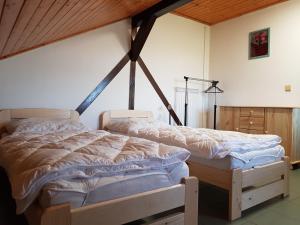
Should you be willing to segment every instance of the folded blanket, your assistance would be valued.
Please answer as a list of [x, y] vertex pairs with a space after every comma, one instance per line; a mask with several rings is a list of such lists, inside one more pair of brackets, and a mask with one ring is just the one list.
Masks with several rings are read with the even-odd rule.
[[228, 155], [231, 154], [242, 160], [247, 161], [247, 159], [243, 157], [243, 153], [272, 148], [278, 146], [281, 142], [281, 137], [274, 135], [256, 135], [230, 131], [224, 131], [200, 128], [195, 128], [180, 126], [172, 126], [158, 121], [138, 120], [112, 120], [106, 127], [111, 131], [121, 133], [132, 136], [139, 137], [165, 144], [185, 148], [191, 151], [192, 154], [201, 157], [209, 159], [216, 158], [223, 158]]
[[[143, 139], [114, 134], [104, 131], [98, 131], [62, 130], [64, 131], [50, 133], [40, 132], [16, 132], [0, 140], [0, 166], [4, 167], [11, 182], [13, 199], [15, 197], [17, 204], [17, 213], [22, 213], [35, 199], [45, 184], [54, 180], [68, 178], [82, 178], [87, 179], [95, 177], [118, 175], [119, 173], [139, 171], [147, 171], [166, 167], [170, 165], [183, 162], [189, 157], [190, 153], [186, 149], [173, 147]], [[22, 201], [22, 205], [17, 203]]]

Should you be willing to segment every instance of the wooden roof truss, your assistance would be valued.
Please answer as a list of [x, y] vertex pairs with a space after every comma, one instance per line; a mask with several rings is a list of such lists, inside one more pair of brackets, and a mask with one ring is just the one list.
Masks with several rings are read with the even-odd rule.
[[157, 18], [193, 0], [166, 0], [158, 3], [138, 14], [132, 18], [132, 35], [131, 49], [108, 74], [76, 109], [79, 114], [82, 114], [93, 102], [102, 92], [106, 87], [117, 75], [124, 67], [131, 60], [130, 66], [129, 97], [129, 103], [128, 108], [132, 110], [134, 109], [135, 83], [136, 61], [137, 61], [147, 78], [158, 95], [173, 119], [177, 125], [183, 125], [169, 102], [163, 93], [144, 62], [140, 56], [143, 47], [146, 41]]

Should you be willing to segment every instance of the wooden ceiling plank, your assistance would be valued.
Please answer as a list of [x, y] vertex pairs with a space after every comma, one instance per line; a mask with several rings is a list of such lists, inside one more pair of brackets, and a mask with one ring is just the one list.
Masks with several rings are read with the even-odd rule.
[[286, 0], [237, 0], [216, 0], [212, 1], [208, 0], [194, 0], [193, 2], [176, 10], [175, 14], [180, 15], [194, 19], [194, 20], [203, 21], [211, 25], [226, 20], [252, 12], [259, 9], [264, 8], [281, 2], [288, 1]]
[[64, 6], [68, 1], [69, 0], [56, 0], [49, 10], [48, 10], [46, 14], [35, 28], [33, 31], [21, 46], [21, 49], [24, 49], [29, 47], [34, 46], [35, 43], [33, 41], [43, 30], [47, 28], [48, 25], [51, 21], [58, 13]]
[[33, 41], [36, 44], [38, 44], [42, 42], [44, 38], [45, 38], [57, 29], [60, 24], [61, 26], [61, 22], [62, 22], [69, 19], [69, 16], [72, 15], [73, 10], [75, 7], [77, 11], [81, 8], [76, 8], [77, 5], [83, 6], [82, 4], [87, 4], [85, 3], [89, 0], [70, 0], [64, 6], [50, 22], [44, 30], [37, 35]]
[[223, 7], [225, 8], [219, 10], [213, 17], [212, 15], [212, 24], [215, 24], [219, 22], [223, 21], [240, 16], [269, 6], [274, 4], [275, 3], [281, 2], [281, 0], [277, 1], [278, 0], [273, 1], [267, 0], [269, 1], [240, 1], [230, 7]]
[[[100, 9], [94, 13], [93, 13], [79, 24], [73, 27], [70, 31], [70, 32], [75, 33], [81, 30], [82, 29], [86, 29], [86, 28], [90, 29], [94, 27], [98, 27], [101, 25], [98, 21], [103, 21], [103, 24], [107, 24], [111, 23], [114, 18], [114, 22], [118, 21], [124, 18], [128, 18], [128, 15], [135, 15], [139, 13], [149, 7], [150, 7], [160, 1], [155, 0], [150, 1], [142, 1], [138, 3], [140, 4], [135, 4], [136, 7], [133, 7], [132, 2], [133, 1], [127, 0], [121, 0], [119, 5], [111, 6], [113, 5], [105, 5]], [[110, 10], [110, 16], [105, 15], [105, 10]], [[120, 5], [121, 7], [121, 12], [120, 9]]]
[[29, 0], [31, 1], [26, 1], [22, 9], [14, 27], [11, 33], [10, 37], [7, 42], [5, 47], [2, 52], [2, 55], [6, 55], [12, 52], [12, 50], [19, 38], [22, 33], [27, 25], [34, 14], [41, 1], [42, 0]]
[[59, 30], [56, 34], [48, 39], [48, 41], [56, 39], [61, 37], [65, 35], [65, 33], [70, 33], [71, 28], [78, 25], [83, 21], [85, 21], [86, 18], [91, 15], [91, 14], [95, 8], [100, 7], [103, 3], [104, 2], [99, 2], [99, 0], [95, 0], [91, 2], [89, 3], [91, 4], [87, 4], [85, 8], [83, 8], [82, 12], [78, 13], [80, 15], [75, 15], [75, 18], [69, 21], [62, 27]]
[[21, 46], [34, 30], [42, 19], [47, 13], [56, 0], [42, 0], [41, 4], [39, 6], [31, 19], [22, 33], [20, 37], [13, 48], [12, 53], [15, 52], [20, 51]]
[[62, 27], [69, 21], [75, 20], [76, 17], [80, 14], [81, 10], [87, 6], [90, 2], [94, 2], [91, 0], [81, 0], [70, 10], [60, 19], [58, 21], [48, 32], [39, 39], [37, 39], [36, 43], [41, 43], [46, 41], [50, 39], [54, 36], [56, 36], [60, 29]]
[[[110, 23], [106, 24], [102, 24], [95, 27], [88, 28], [88, 29], [78, 31], [77, 33], [72, 33], [67, 36], [64, 36], [58, 39], [52, 40], [46, 43], [44, 43], [34, 46], [31, 47], [26, 49], [21, 49], [20, 51], [9, 53], [11, 54], [7, 55], [0, 56], [0, 60], [17, 55], [34, 49], [47, 45], [54, 43], [58, 41], [64, 40], [75, 36], [78, 35], [94, 30], [99, 29], [99, 28], [110, 24]], [[120, 20], [114, 22], [118, 22], [122, 20], [122, 19]]]
[[[101, 4], [96, 8], [84, 19], [77, 24], [74, 24], [74, 26], [70, 28], [71, 29], [66, 32], [70, 33], [74, 33], [78, 32], [83, 29], [92, 27], [94, 26], [89, 26], [90, 23], [95, 21], [96, 20], [97, 20], [99, 25], [99, 21], [101, 21], [105, 24], [107, 24], [107, 18], [105, 19], [103, 14], [101, 13], [107, 10], [111, 10], [110, 11], [111, 18], [115, 18], [117, 16], [113, 15], [115, 10], [119, 8], [118, 4], [112, 7], [109, 7], [105, 4]], [[122, 18], [124, 16], [119, 13], [118, 17]], [[102, 19], [98, 19], [98, 16], [102, 17], [100, 18]], [[97, 26], [96, 24], [95, 26]]]
[[152, 6], [140, 13], [132, 17], [132, 24], [135, 28], [136, 27], [140, 26], [145, 19], [147, 20], [149, 17], [150, 15], [151, 17], [153, 16], [157, 18], [180, 7], [181, 6], [185, 5], [189, 2], [191, 2], [191, 0], [163, 0], [165, 1], [160, 1], [160, 2]]
[[[136, 15], [155, 4], [160, 2], [160, 0], [65, 0], [0, 0], [0, 58], [2, 58], [33, 48], [51, 43], [54, 41], [75, 35]], [[184, 17], [212, 25], [222, 21], [246, 14], [287, 0], [193, 0], [192, 2], [179, 8], [173, 13]], [[38, 7], [36, 9], [36, 2], [41, 1]], [[5, 5], [12, 5], [8, 10]], [[17, 10], [22, 2], [21, 7]], [[165, 0], [170, 2], [173, 0]]]
[[47, 42], [53, 40], [54, 40], [63, 36], [64, 36], [65, 33], [69, 33], [67, 31], [73, 26], [80, 23], [91, 11], [91, 9], [92, 9], [99, 4], [99, 0], [91, 0], [93, 1], [89, 1], [89, 3], [85, 5], [82, 9], [69, 20], [64, 23], [63, 26], [62, 26], [45, 41]]
[[18, 17], [20, 11], [21, 11], [24, 1], [25, 0], [12, 0], [10, 1], [6, 1], [4, 6], [3, 13], [1, 17], [0, 30], [0, 52], [2, 52], [3, 48], [4, 48], [6, 43], [15, 24]]

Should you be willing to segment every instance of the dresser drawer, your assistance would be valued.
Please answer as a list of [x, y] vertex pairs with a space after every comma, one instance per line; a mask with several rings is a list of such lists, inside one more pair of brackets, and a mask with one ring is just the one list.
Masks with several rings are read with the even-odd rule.
[[245, 129], [254, 130], [263, 131], [265, 126], [265, 124], [264, 117], [240, 117], [240, 129]]
[[253, 108], [243, 107], [241, 108], [240, 109], [240, 116], [257, 117], [264, 117], [265, 115], [265, 109], [263, 108]]
[[265, 134], [265, 131], [261, 130], [257, 130], [243, 129], [239, 129], [239, 132], [251, 134]]

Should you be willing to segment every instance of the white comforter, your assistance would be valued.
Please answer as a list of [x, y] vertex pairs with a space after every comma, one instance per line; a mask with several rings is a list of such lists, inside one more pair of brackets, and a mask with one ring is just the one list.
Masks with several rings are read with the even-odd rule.
[[146, 171], [162, 168], [185, 161], [189, 157], [190, 153], [185, 149], [173, 147], [138, 138], [112, 134], [105, 131], [76, 131], [62, 130], [64, 131], [50, 133], [40, 132], [16, 132], [0, 140], [0, 166], [4, 167], [9, 177], [12, 188], [12, 194], [16, 201], [17, 205], [17, 213], [22, 213], [35, 199], [44, 185], [48, 182], [66, 178], [86, 178], [116, 175], [123, 172]]
[[248, 159], [244, 157], [244, 153], [266, 149], [274, 148], [278, 148], [278, 151], [284, 151], [282, 146], [280, 146], [281, 138], [275, 135], [255, 135], [229, 131], [224, 131], [200, 128], [195, 128], [180, 126], [172, 126], [158, 121], [136, 120], [112, 120], [106, 127], [111, 131], [125, 134], [131, 136], [139, 137], [165, 144], [175, 146], [182, 147], [190, 150], [193, 155], [209, 159], [216, 158], [223, 158], [228, 155], [231, 155], [244, 161], [247, 162]]

